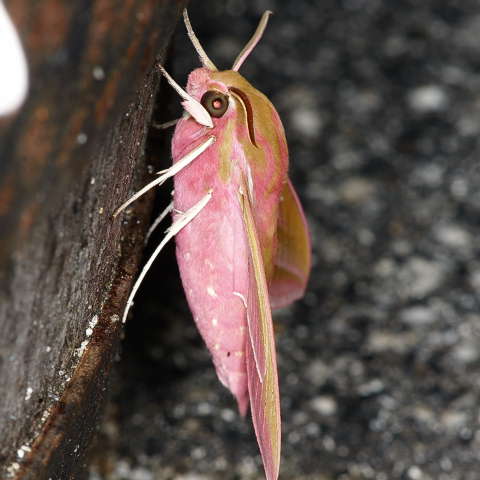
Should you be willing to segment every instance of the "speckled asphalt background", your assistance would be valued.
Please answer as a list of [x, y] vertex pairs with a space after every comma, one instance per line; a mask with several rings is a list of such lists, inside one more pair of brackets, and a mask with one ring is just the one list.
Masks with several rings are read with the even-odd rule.
[[[235, 1], [192, 1], [189, 15], [210, 57], [227, 68], [250, 35], [262, 11], [270, 7], [275, 13], [263, 40], [241, 72], [272, 99], [285, 123], [291, 154], [291, 174], [305, 206], [313, 233], [314, 269], [306, 299], [276, 316], [284, 434], [281, 479], [480, 480], [480, 263], [477, 237], [480, 231], [479, 149], [480, 113], [480, 4], [476, 1], [413, 0]], [[128, 326], [113, 395], [90, 480], [151, 480], [262, 479], [262, 469], [250, 422], [239, 419], [232, 397], [219, 383], [185, 304], [171, 248], [160, 260]], [[199, 64], [180, 24], [170, 71], [184, 84], [187, 72]]]

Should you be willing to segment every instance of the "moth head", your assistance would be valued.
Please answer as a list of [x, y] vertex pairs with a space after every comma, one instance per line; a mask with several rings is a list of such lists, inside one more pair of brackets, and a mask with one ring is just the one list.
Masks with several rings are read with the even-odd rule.
[[[186, 91], [160, 66], [160, 70], [167, 80], [183, 99], [182, 105], [196, 122], [210, 128], [214, 127], [214, 118], [223, 118], [229, 111], [232, 95], [245, 104], [245, 98], [240, 98], [239, 94], [226, 85], [212, 82], [211, 75], [219, 70], [209, 58], [192, 29], [187, 10], [184, 8], [183, 15], [188, 35], [200, 58], [203, 68], [196, 69], [189, 76]], [[256, 45], [262, 36], [272, 11], [266, 11], [263, 15], [255, 32], [234, 61], [231, 71], [237, 72]]]
[[[214, 126], [222, 126], [230, 119], [238, 115], [239, 108], [243, 113], [242, 119], [245, 123], [251, 143], [256, 146], [254, 122], [254, 109], [250, 98], [250, 94], [254, 89], [244, 77], [237, 72], [232, 70], [220, 71], [222, 72], [209, 70], [205, 67], [201, 67], [191, 72], [188, 79], [187, 90], [194, 98], [198, 99], [202, 107], [208, 112], [213, 122]], [[259, 101], [258, 95], [255, 101]]]

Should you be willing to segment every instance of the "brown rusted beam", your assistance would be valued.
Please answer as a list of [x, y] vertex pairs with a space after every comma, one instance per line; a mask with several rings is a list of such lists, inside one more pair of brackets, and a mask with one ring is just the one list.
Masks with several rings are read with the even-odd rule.
[[111, 213], [145, 178], [144, 147], [159, 78], [155, 65], [156, 57], [162, 58], [185, 2], [172, 0], [138, 0], [134, 1], [102, 0], [10, 0], [5, 3], [24, 43], [30, 70], [30, 91], [26, 102], [18, 113], [0, 121], [0, 478], [39, 479], [46, 478], [82, 478], [88, 448], [101, 412], [110, 370], [121, 331], [118, 315], [122, 311], [141, 253], [151, 197], [140, 201], [133, 216], [111, 220]]

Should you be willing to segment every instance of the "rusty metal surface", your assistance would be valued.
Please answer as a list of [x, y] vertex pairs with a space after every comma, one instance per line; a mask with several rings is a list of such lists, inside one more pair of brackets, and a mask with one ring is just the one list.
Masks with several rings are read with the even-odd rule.
[[158, 74], [155, 70], [155, 57], [163, 55], [184, 2], [151, 0], [121, 1], [16, 0], [5, 2], [24, 44], [30, 68], [31, 87], [27, 101], [18, 113], [0, 121], [0, 478], [81, 478], [88, 447], [101, 411], [121, 327], [116, 315], [121, 312], [142, 250], [142, 237], [150, 209], [151, 196], [140, 202], [133, 215], [112, 221], [111, 213], [145, 177], [144, 150], [146, 135], [158, 83]]

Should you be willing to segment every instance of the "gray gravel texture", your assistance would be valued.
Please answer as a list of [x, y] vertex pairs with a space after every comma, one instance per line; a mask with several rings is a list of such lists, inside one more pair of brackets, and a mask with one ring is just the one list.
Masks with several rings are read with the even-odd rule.
[[[241, 72], [274, 102], [285, 124], [291, 155], [291, 175], [306, 209], [313, 236], [314, 266], [307, 297], [275, 316], [282, 399], [283, 455], [280, 479], [480, 480], [480, 265], [477, 238], [480, 231], [479, 149], [480, 113], [480, 5], [477, 1], [416, 0], [232, 1], [192, 1], [190, 12], [192, 22], [209, 55], [221, 66], [229, 67], [266, 8], [275, 11], [265, 36]], [[263, 479], [261, 464], [250, 422], [238, 417], [233, 399], [217, 380], [210, 359], [194, 326], [181, 289], [172, 248], [159, 261], [129, 323], [108, 419], [105, 423], [91, 480], [218, 479]], [[180, 24], [170, 70], [181, 84], [199, 63]]]

